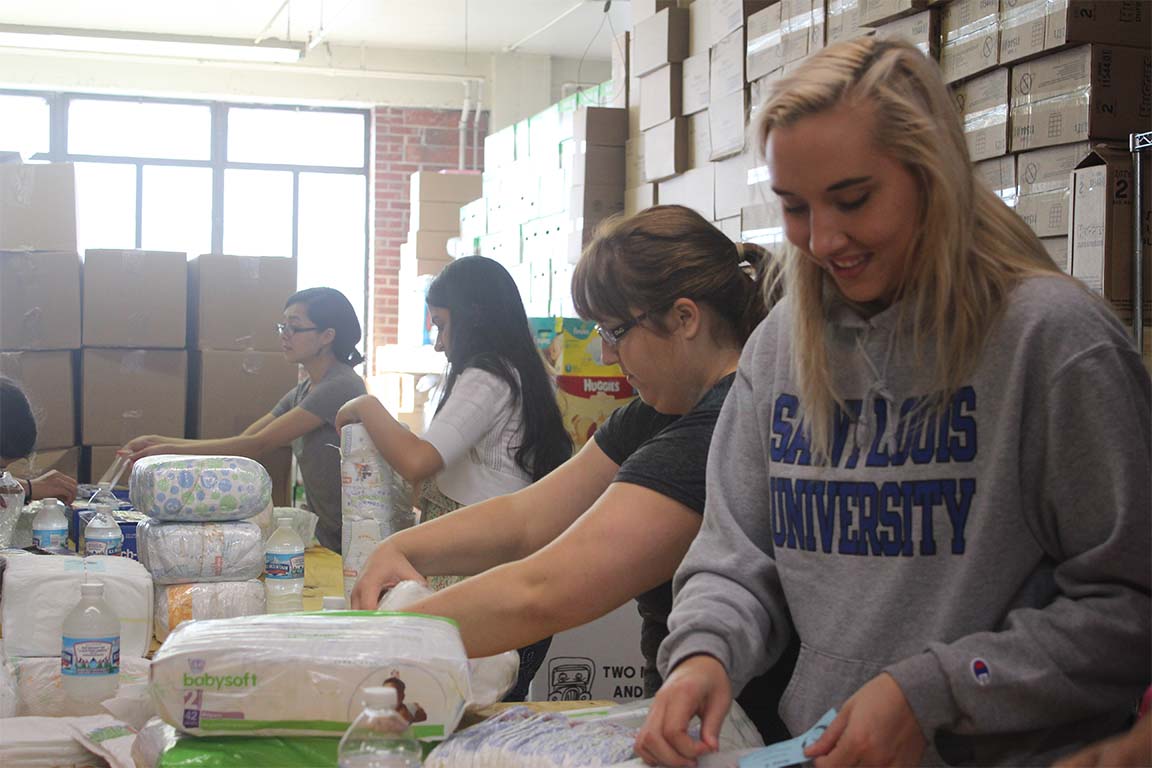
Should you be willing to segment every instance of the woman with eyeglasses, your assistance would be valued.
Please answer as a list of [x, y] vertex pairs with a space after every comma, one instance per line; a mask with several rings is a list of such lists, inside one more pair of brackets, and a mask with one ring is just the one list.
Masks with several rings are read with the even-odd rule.
[[159, 454], [223, 454], [258, 458], [278, 448], [291, 445], [300, 469], [309, 507], [319, 518], [315, 534], [322, 545], [339, 553], [341, 549], [341, 499], [340, 462], [336, 424], [337, 413], [344, 404], [366, 392], [363, 379], [353, 368], [365, 359], [355, 348], [361, 337], [360, 325], [350, 301], [336, 289], [323, 287], [301, 290], [287, 300], [282, 320], [278, 324], [284, 357], [304, 368], [305, 377], [266, 414], [237, 436], [218, 439], [187, 439], [150, 435], [135, 438], [120, 450], [131, 454], [132, 460]]
[[[733, 378], [744, 341], [766, 312], [758, 282], [745, 267], [760, 264], [764, 251], [753, 245], [738, 246], [696, 212], [680, 206], [660, 206], [606, 223], [586, 249], [573, 275], [573, 299], [580, 316], [600, 322], [604, 363], [617, 363], [641, 398], [615, 412], [576, 455], [550, 474], [520, 491], [461, 509], [440, 519], [396, 534], [377, 546], [351, 596], [353, 608], [374, 608], [384, 590], [406, 579], [423, 580], [427, 574], [472, 577], [414, 605], [408, 610], [451, 617], [459, 623], [466, 649], [473, 658], [506, 651], [597, 618], [636, 598], [641, 616], [646, 695], [650, 695], [662, 684], [655, 667], [655, 654], [667, 631], [665, 620], [671, 608], [670, 579], [700, 527], [705, 495], [705, 468], [713, 426]], [[753, 682], [742, 701], [767, 738], [783, 737], [775, 701], [789, 670], [773, 679]]]

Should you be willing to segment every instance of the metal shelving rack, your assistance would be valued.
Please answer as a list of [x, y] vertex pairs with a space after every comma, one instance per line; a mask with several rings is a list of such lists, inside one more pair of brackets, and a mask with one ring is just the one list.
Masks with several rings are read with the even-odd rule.
[[1132, 276], [1134, 282], [1132, 287], [1134, 336], [1138, 352], [1143, 352], [1143, 278], [1143, 212], [1144, 208], [1143, 197], [1145, 193], [1142, 168], [1144, 156], [1152, 151], [1152, 131], [1131, 134], [1129, 145], [1133, 160], [1134, 188], [1133, 228], [1134, 240]]

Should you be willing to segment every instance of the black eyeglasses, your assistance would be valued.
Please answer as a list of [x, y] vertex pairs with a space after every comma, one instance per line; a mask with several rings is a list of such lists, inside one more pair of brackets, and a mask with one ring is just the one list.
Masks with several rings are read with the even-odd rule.
[[598, 324], [594, 328], [604, 342], [614, 348], [618, 345], [623, 337], [633, 328], [649, 316], [650, 312], [645, 312], [614, 328], [607, 328]]
[[298, 333], [313, 331], [318, 331], [319, 327], [296, 327], [283, 323], [276, 323], [277, 332], [282, 336], [291, 337]]

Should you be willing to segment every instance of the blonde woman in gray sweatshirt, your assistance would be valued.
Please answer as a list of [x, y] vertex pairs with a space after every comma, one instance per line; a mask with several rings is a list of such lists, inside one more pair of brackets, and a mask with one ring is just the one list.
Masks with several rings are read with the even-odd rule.
[[[676, 598], [658, 663], [666, 679], [636, 746], [647, 762], [685, 766], [712, 748], [732, 691], [776, 662], [793, 627], [802, 649], [779, 712], [792, 734], [801, 734], [833, 707], [839, 714], [804, 754], [817, 765], [1045, 764], [1089, 741], [1123, 730], [1150, 675], [1150, 477], [1150, 380], [1124, 328], [1106, 304], [1057, 269], [1027, 225], [973, 177], [960, 122], [937, 66], [906, 42], [865, 38], [827, 48], [777, 84], [759, 114], [756, 134], [781, 206], [788, 245], [783, 254], [785, 298], [750, 338], [713, 436], [703, 526], [674, 578]], [[699, 742], [685, 732], [694, 713], [704, 720]]]

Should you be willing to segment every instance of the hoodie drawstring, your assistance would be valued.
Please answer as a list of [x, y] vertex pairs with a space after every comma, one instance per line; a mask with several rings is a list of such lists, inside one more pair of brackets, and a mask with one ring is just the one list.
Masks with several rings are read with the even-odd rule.
[[865, 393], [854, 437], [856, 448], [861, 451], [867, 448], [869, 438], [874, 433], [874, 401], [878, 396], [886, 402], [888, 416], [886, 422], [880, 445], [890, 457], [897, 451], [896, 427], [899, 416], [897, 403], [886, 382], [886, 374], [895, 345], [893, 334], [889, 335], [882, 368], [878, 369], [868, 352], [861, 336], [867, 336], [866, 332], [856, 334], [856, 343], [857, 349], [873, 374], [873, 382]]

